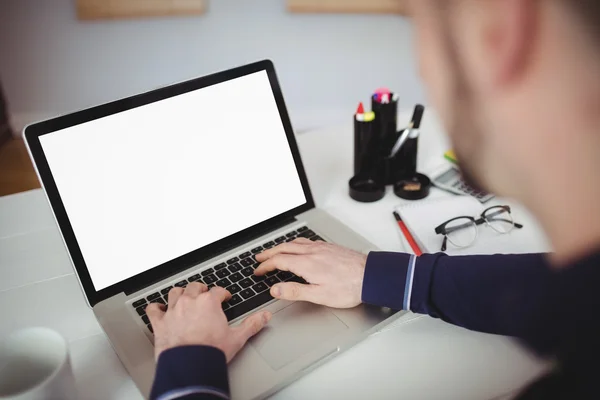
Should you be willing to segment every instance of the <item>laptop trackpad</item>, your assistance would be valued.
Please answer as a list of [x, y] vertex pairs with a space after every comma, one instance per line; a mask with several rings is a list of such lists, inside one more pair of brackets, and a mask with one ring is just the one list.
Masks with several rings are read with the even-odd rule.
[[349, 328], [331, 312], [327, 308], [304, 302], [296, 302], [274, 314], [268, 325], [261, 333], [251, 340], [251, 344], [266, 362], [276, 371], [312, 350], [321, 343]]

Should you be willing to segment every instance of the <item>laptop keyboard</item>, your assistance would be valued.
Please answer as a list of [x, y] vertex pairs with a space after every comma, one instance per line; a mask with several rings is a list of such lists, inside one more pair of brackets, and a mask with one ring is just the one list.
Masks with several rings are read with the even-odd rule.
[[274, 299], [269, 292], [270, 287], [280, 282], [290, 282], [307, 283], [303, 279], [287, 271], [274, 270], [263, 276], [254, 276], [254, 271], [259, 265], [255, 258], [256, 254], [282, 243], [291, 241], [300, 237], [308, 238], [313, 241], [326, 241], [310, 229], [305, 226], [290, 232], [240, 255], [179, 281], [172, 285], [163, 288], [141, 299], [134, 301], [132, 305], [149, 331], [154, 332], [145, 311], [146, 307], [151, 303], [159, 303], [168, 306], [168, 293], [174, 287], [180, 287], [185, 288], [190, 282], [198, 282], [206, 284], [209, 289], [215, 286], [219, 286], [228, 290], [232, 295], [231, 299], [223, 303], [223, 310], [229, 322]]

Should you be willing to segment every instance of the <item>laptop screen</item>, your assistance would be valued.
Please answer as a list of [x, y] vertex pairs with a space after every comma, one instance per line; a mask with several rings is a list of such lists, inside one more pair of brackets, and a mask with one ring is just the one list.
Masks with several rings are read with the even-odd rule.
[[260, 71], [248, 75], [40, 136], [40, 142], [96, 290], [105, 288], [300, 206], [307, 202], [266, 71]]

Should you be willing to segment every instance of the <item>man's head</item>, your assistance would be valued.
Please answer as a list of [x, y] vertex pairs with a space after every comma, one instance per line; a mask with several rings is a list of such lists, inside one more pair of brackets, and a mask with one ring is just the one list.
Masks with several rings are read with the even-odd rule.
[[[514, 196], [528, 203], [534, 202], [530, 198], [535, 190], [541, 195], [549, 195], [535, 186], [546, 184], [552, 179], [557, 179], [556, 187], [567, 185], [578, 160], [589, 166], [583, 158], [595, 154], [600, 159], [600, 23], [600, 0], [411, 0], [411, 9], [416, 28], [416, 44], [420, 60], [421, 73], [427, 86], [430, 99], [440, 115], [449, 133], [465, 174], [478, 185], [502, 195]], [[598, 121], [596, 137], [590, 138], [589, 128]], [[573, 142], [586, 140], [588, 152]], [[589, 152], [591, 142], [595, 148]]]

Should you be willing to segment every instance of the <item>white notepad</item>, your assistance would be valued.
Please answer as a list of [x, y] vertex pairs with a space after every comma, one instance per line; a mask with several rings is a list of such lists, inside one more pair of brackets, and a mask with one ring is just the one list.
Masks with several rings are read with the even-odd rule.
[[[435, 233], [435, 228], [450, 219], [462, 216], [469, 216], [478, 219], [486, 208], [493, 205], [484, 206], [471, 196], [457, 196], [425, 201], [402, 205], [396, 208], [418, 245], [424, 253], [440, 253], [444, 237]], [[533, 222], [513, 209], [513, 218], [515, 222], [524, 224], [524, 229], [515, 229], [507, 234], [500, 234], [484, 224], [478, 227], [478, 236], [476, 240], [471, 246], [464, 248], [457, 248], [448, 241], [446, 253], [452, 255], [492, 254], [499, 253], [507, 254], [522, 253], [527, 253], [538, 250], [540, 247], [536, 238], [537, 233]]]

